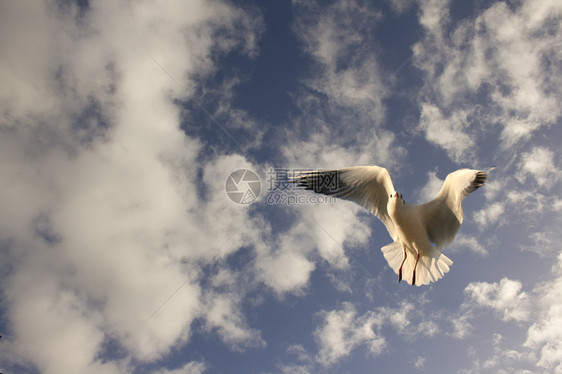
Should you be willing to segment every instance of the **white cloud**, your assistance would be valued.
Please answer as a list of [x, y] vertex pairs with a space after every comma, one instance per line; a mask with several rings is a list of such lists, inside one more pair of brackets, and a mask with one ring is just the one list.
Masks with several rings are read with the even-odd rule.
[[489, 179], [484, 188], [483, 188], [485, 196], [488, 201], [494, 200], [502, 196], [505, 189], [506, 184], [505, 179], [501, 180], [500, 179], [496, 179], [495, 175], [489, 175]]
[[440, 28], [448, 19], [448, 11], [447, 7], [449, 4], [449, 0], [431, 0], [424, 3], [420, 10], [419, 20], [420, 24], [424, 26], [428, 31], [432, 31]]
[[434, 337], [440, 333], [440, 329], [439, 325], [435, 322], [431, 320], [427, 320], [418, 323], [415, 329], [407, 330], [410, 331], [406, 334], [414, 338], [418, 335], [428, 337]]
[[494, 333], [491, 337], [492, 347], [483, 346], [478, 348], [483, 354], [477, 354], [475, 349], [471, 356], [472, 370], [479, 372], [484, 370], [504, 370], [508, 372], [527, 372], [526, 367], [533, 368], [538, 372], [560, 372], [562, 368], [562, 320], [561, 316], [562, 306], [562, 255], [559, 254], [557, 264], [553, 267], [554, 279], [539, 283], [529, 293], [522, 291], [522, 285], [520, 281], [504, 278], [499, 282], [495, 283], [479, 282], [470, 283], [465, 289], [465, 299], [458, 313], [450, 319], [454, 327], [452, 335], [460, 339], [466, 339], [475, 330], [471, 325], [478, 322], [476, 312], [481, 308], [491, 309], [495, 312], [495, 316], [503, 321], [514, 321], [527, 332], [526, 338], [519, 347], [515, 346], [513, 340], [507, 340], [499, 333]]
[[330, 366], [346, 356], [359, 345], [367, 345], [370, 353], [374, 355], [380, 354], [383, 350], [386, 344], [385, 339], [377, 334], [374, 330], [382, 324], [383, 320], [373, 315], [368, 314], [358, 317], [354, 306], [349, 303], [345, 303], [342, 310], [335, 310], [328, 312], [322, 312], [323, 323], [314, 333], [320, 347], [317, 358], [318, 362], [325, 366]]
[[[214, 58], [234, 49], [250, 56], [257, 55], [256, 40], [262, 28], [259, 15], [218, 1], [175, 3], [136, 2], [115, 4], [104, 0], [91, 3], [83, 15], [76, 6], [53, 2], [0, 4], [0, 173], [0, 208], [7, 219], [0, 222], [0, 275], [9, 335], [4, 336], [0, 361], [35, 366], [42, 372], [134, 372], [139, 362], [158, 360], [190, 340], [194, 320], [232, 349], [264, 346], [261, 334], [243, 315], [244, 288], [264, 283], [279, 294], [303, 294], [319, 259], [344, 272], [350, 264], [343, 248], [364, 245], [371, 231], [359, 207], [341, 202], [329, 206], [305, 207], [287, 233], [274, 232], [251, 208], [234, 205], [224, 196], [224, 181], [229, 172], [240, 167], [259, 168], [240, 155], [198, 158], [207, 149], [198, 139], [186, 137], [179, 125], [191, 126], [173, 100], [187, 100], [198, 84], [192, 77], [206, 77], [217, 69]], [[480, 138], [489, 129], [474, 118], [501, 130], [504, 147], [531, 137], [537, 129], [551, 126], [560, 117], [559, 50], [559, 5], [555, 2], [526, 2], [510, 11], [497, 6], [458, 26], [451, 38], [443, 33], [448, 21], [446, 2], [432, 1], [421, 10], [421, 23], [440, 40], [419, 56], [418, 65], [438, 80], [421, 102], [425, 113], [419, 129], [458, 161], [477, 155]], [[302, 80], [308, 93], [297, 98], [301, 114], [295, 121], [308, 135], [283, 147], [283, 155], [293, 167], [334, 167], [373, 163], [395, 166], [405, 154], [389, 132], [379, 129], [385, 115], [382, 99], [390, 94], [390, 84], [377, 60], [377, 48], [349, 51], [365, 45], [382, 16], [356, 1], [337, 1], [324, 12], [315, 12], [295, 27], [318, 69]], [[310, 372], [313, 358], [336, 363], [363, 345], [375, 356], [387, 347], [381, 328], [391, 326], [406, 339], [438, 336], [440, 326], [432, 319], [411, 323], [412, 308], [381, 308], [362, 314], [351, 304], [340, 309], [320, 313], [321, 322], [316, 331], [318, 355], [308, 355], [304, 349], [292, 348], [302, 365], [284, 366], [283, 372]], [[534, 323], [525, 307], [529, 297], [518, 282], [472, 284], [466, 299], [495, 311], [503, 319], [531, 323], [526, 347], [536, 352], [541, 367], [560, 370], [559, 336], [547, 329], [558, 324], [558, 279], [538, 290], [542, 318]], [[501, 216], [518, 203], [530, 211], [560, 211], [562, 200], [512, 189], [476, 218], [481, 225], [501, 223]], [[549, 180], [560, 180], [553, 151], [540, 147], [521, 156], [517, 175], [523, 183], [534, 180], [553, 190]], [[225, 261], [243, 246], [255, 250], [256, 260], [242, 269], [252, 281], [225, 269]], [[252, 130], [256, 124], [245, 113], [231, 106], [229, 96], [219, 103], [217, 112], [235, 120], [236, 129]], [[208, 368], [203, 362], [193, 362], [161, 373], [202, 373]], [[470, 317], [457, 319], [455, 334], [464, 338], [470, 331]], [[119, 347], [124, 356], [105, 359], [104, 351], [110, 342]], [[459, 237], [459, 243], [479, 252], [486, 252], [475, 239]], [[190, 92], [185, 92], [146, 53], [153, 55]], [[430, 173], [423, 195], [436, 187], [438, 178]], [[531, 238], [543, 243], [557, 242], [540, 233]], [[253, 146], [262, 139], [261, 129], [250, 141]], [[490, 99], [484, 104], [473, 98], [481, 94]], [[525, 66], [516, 66], [514, 56], [520, 56]], [[432, 66], [420, 60], [432, 54]], [[393, 1], [403, 12], [405, 1]], [[206, 280], [209, 266], [216, 275]], [[488, 103], [493, 111], [479, 111]], [[498, 19], [504, 10], [507, 21]]]
[[473, 328], [471, 324], [472, 314], [471, 316], [471, 311], [467, 311], [463, 310], [461, 305], [461, 311], [453, 315], [449, 318], [449, 322], [451, 323], [453, 330], [450, 335], [458, 339], [464, 339], [469, 336], [473, 332]]
[[[311, 273], [316, 267], [314, 261], [319, 258], [327, 262], [336, 272], [348, 269], [350, 265], [346, 250], [363, 245], [369, 240], [371, 231], [368, 225], [368, 220], [377, 218], [358, 214], [366, 211], [355, 204], [341, 200], [324, 203], [291, 205], [290, 209], [298, 214], [298, 218], [289, 230], [272, 239], [279, 245], [259, 248], [256, 264], [260, 278], [280, 295], [286, 292], [304, 294]], [[335, 145], [322, 149], [322, 144], [315, 142], [295, 142], [283, 147], [283, 154], [287, 162], [287, 167], [296, 169], [313, 167], [318, 169], [342, 167], [362, 162], [354, 159], [354, 152]], [[306, 191], [295, 191], [307, 197], [313, 193]], [[345, 284], [338, 284], [345, 288]]]
[[511, 320], [520, 321], [524, 321], [528, 320], [531, 306], [529, 297], [526, 293], [521, 291], [523, 285], [518, 281], [504, 278], [498, 283], [476, 282], [470, 283], [465, 289], [465, 293], [469, 300], [465, 302], [474, 303], [479, 306], [490, 308], [502, 315], [502, 320], [507, 321]]
[[[99, 329], [101, 318], [100, 313], [90, 309], [80, 296], [68, 289], [62, 288], [45, 270], [38, 275], [26, 271], [19, 270], [18, 276], [24, 279], [12, 279], [13, 284], [34, 281], [25, 289], [8, 287], [7, 301], [12, 305], [12, 327], [18, 334], [17, 339], [2, 339], [3, 346], [7, 348], [0, 356], [5, 363], [16, 361], [25, 362], [30, 359], [45, 372], [73, 372], [78, 371], [88, 373], [102, 372], [107, 373], [118, 373], [127, 368], [125, 363], [105, 362], [94, 357], [105, 336]], [[45, 268], [54, 266], [53, 261], [45, 258], [41, 266]], [[62, 352], [67, 352], [64, 360], [60, 359]], [[12, 294], [18, 291], [24, 292], [22, 296]], [[39, 266], [33, 270], [41, 271]]]
[[437, 177], [437, 173], [434, 171], [429, 171], [427, 175], [428, 175], [428, 180], [425, 186], [420, 190], [419, 195], [418, 203], [424, 203], [433, 200], [437, 195], [442, 187], [443, 181]]
[[380, 110], [380, 100], [384, 87], [381, 83], [378, 65], [374, 53], [363, 49], [369, 37], [368, 31], [381, 19], [382, 15], [370, 7], [353, 0], [339, 0], [321, 11], [318, 4], [309, 2], [298, 4], [297, 8], [301, 17], [296, 24], [296, 31], [304, 43], [306, 49], [319, 63], [322, 74], [306, 81], [310, 86], [326, 94], [338, 104], [357, 104], [370, 102], [375, 103], [379, 106], [376, 110]]
[[[306, 152], [314, 157], [314, 167], [324, 166], [324, 158], [332, 158], [342, 163], [337, 157], [332, 156], [331, 152], [344, 150], [350, 163], [341, 166], [376, 163], [386, 165], [397, 164], [404, 153], [402, 149], [393, 145], [394, 137], [392, 133], [381, 128], [386, 114], [382, 100], [390, 94], [388, 87], [392, 79], [385, 78], [385, 73], [379, 66], [377, 49], [371, 47], [376, 28], [382, 16], [380, 12], [358, 1], [350, 0], [339, 0], [325, 7], [315, 2], [295, 2], [295, 13], [296, 17], [294, 28], [296, 34], [303, 44], [305, 50], [314, 62], [313, 68], [301, 79], [306, 89], [300, 90], [296, 104], [302, 114], [292, 121], [298, 129], [296, 136], [294, 130], [287, 137], [294, 150], [299, 150], [299, 154]], [[333, 163], [327, 167], [334, 167]]]
[[312, 363], [313, 359], [311, 356], [302, 345], [298, 344], [292, 344], [294, 345], [290, 345], [287, 349], [287, 353], [288, 353], [297, 357], [297, 359], [301, 362]]
[[301, 293], [307, 284], [311, 273], [315, 266], [312, 262], [295, 249], [281, 249], [279, 253], [266, 254], [258, 259], [257, 265], [259, 269], [259, 273], [264, 282], [279, 294], [287, 292]]
[[525, 183], [530, 177], [534, 179], [540, 187], [550, 188], [559, 180], [562, 173], [555, 164], [554, 153], [547, 148], [541, 147], [535, 147], [532, 151], [522, 154], [518, 173], [517, 178], [521, 183]]
[[[367, 243], [371, 233], [364, 216], [357, 214], [362, 208], [354, 204], [340, 200], [334, 203], [318, 204], [303, 204], [290, 207], [299, 213], [299, 218], [296, 222], [287, 232], [280, 234], [278, 239], [272, 239], [279, 244], [274, 248], [265, 247], [259, 251], [256, 264], [260, 278], [280, 295], [286, 292], [301, 294], [305, 291], [311, 273], [316, 267], [314, 261], [318, 259], [324, 260], [337, 272], [349, 269], [350, 263], [346, 251]], [[341, 280], [337, 284], [344, 289], [348, 287]], [[300, 193], [308, 194], [308, 192], [296, 191]]]
[[167, 370], [165, 369], [155, 372], [155, 374], [203, 374], [206, 370], [206, 364], [199, 362], [190, 362], [179, 368], [171, 370]]
[[476, 213], [474, 219], [481, 229], [486, 229], [495, 225], [502, 225], [506, 226], [515, 224], [524, 223], [522, 230], [529, 229], [525, 239], [521, 240], [519, 247], [523, 250], [531, 250], [541, 255], [550, 255], [559, 250], [550, 244], [557, 242], [555, 236], [560, 219], [560, 200], [554, 192], [557, 188], [552, 188], [548, 190], [540, 189], [518, 188], [519, 184], [514, 180], [508, 182], [509, 175], [503, 179], [509, 187], [503, 188], [497, 197], [497, 201], [488, 206], [483, 210]]
[[[188, 77], [208, 74], [216, 68], [212, 57], [236, 48], [253, 56], [259, 20], [228, 4], [199, 2], [159, 4], [144, 2], [125, 3], [93, 2], [82, 16], [76, 6], [47, 2], [39, 3], [2, 3], [0, 13], [2, 55], [0, 73], [3, 82], [0, 92], [0, 170], [3, 176], [0, 208], [13, 219], [1, 222], [0, 235], [12, 243], [9, 254], [2, 256], [13, 265], [8, 273], [2, 264], [2, 287], [7, 301], [6, 318], [14, 334], [9, 349], [18, 361], [35, 364], [43, 372], [128, 372], [131, 357], [138, 362], [156, 360], [190, 338], [190, 324], [210, 309], [208, 323], [228, 343], [261, 342], [258, 332], [244, 325], [236, 304], [227, 294], [203, 299], [198, 277], [211, 251], [219, 259], [248, 243], [259, 243], [260, 221], [241, 227], [248, 219], [248, 210], [229, 204], [223, 190], [225, 176], [235, 167], [252, 166], [241, 156], [224, 156], [207, 163], [202, 181], [197, 174], [197, 156], [202, 146], [180, 130], [180, 108], [173, 102], [188, 95], [144, 51], [151, 53], [166, 69], [189, 88], [196, 84]], [[123, 359], [103, 360], [103, 344], [112, 340], [127, 352]], [[185, 366], [181, 372], [202, 372], [202, 365]], [[60, 360], [60, 352], [65, 352], [65, 360]]]
[[370, 235], [370, 229], [365, 221], [365, 219], [357, 214], [361, 208], [346, 202], [339, 201], [335, 204], [326, 204], [317, 207], [311, 212], [307, 209], [305, 223], [308, 228], [313, 234], [318, 250], [320, 256], [335, 267], [341, 269], [348, 269], [349, 263], [343, 248], [351, 248], [366, 244]]
[[439, 328], [435, 322], [427, 318], [421, 309], [416, 310], [413, 304], [404, 302], [394, 308], [388, 307], [378, 307], [359, 315], [354, 304], [347, 302], [341, 308], [329, 311], [322, 311], [318, 314], [322, 320], [316, 329], [314, 333], [319, 349], [315, 360], [322, 366], [329, 366], [333, 365], [349, 356], [352, 351], [361, 346], [365, 346], [370, 356], [377, 356], [384, 352], [387, 346], [387, 341], [382, 332], [386, 326], [390, 326], [401, 336], [410, 341], [423, 337], [433, 337], [439, 333]]
[[314, 358], [302, 345], [298, 344], [293, 344], [288, 347], [286, 351], [289, 357], [294, 358], [298, 361], [298, 364], [283, 364], [279, 365], [280, 372], [284, 374], [307, 374], [317, 372], [315, 369], [315, 363]]
[[523, 1], [511, 9], [505, 2], [497, 2], [481, 12], [477, 17], [461, 21], [452, 26], [450, 22], [448, 1], [429, 1], [421, 4], [420, 22], [424, 28], [425, 37], [414, 45], [414, 62], [425, 74], [425, 85], [420, 94], [421, 119], [420, 126], [428, 140], [444, 148], [455, 162], [472, 160], [479, 152], [480, 140], [490, 135], [492, 127], [501, 129], [501, 145], [506, 148], [530, 138], [537, 129], [555, 125], [562, 113], [558, 104], [562, 96], [560, 74], [562, 68], [560, 51], [562, 7], [555, 1], [546, 1], [538, 5], [533, 1]]
[[353, 279], [353, 273], [349, 272], [349, 269], [342, 269], [339, 271], [333, 271], [327, 274], [328, 279], [333, 287], [340, 292], [350, 293], [354, 293], [351, 287], [351, 283]]
[[421, 370], [423, 369], [426, 361], [426, 358], [422, 356], [418, 356], [418, 357], [415, 362], [414, 365], [416, 369]]
[[[512, 373], [529, 374], [535, 372], [524, 369], [526, 367], [536, 369], [532, 364], [531, 356], [525, 353], [508, 348], [511, 342], [498, 333], [493, 333], [486, 343], [491, 342], [491, 347], [486, 344], [481, 344], [478, 348], [474, 347], [473, 351], [470, 355], [471, 363], [471, 368], [459, 371], [463, 373], [483, 372]], [[483, 354], [476, 354], [476, 349], [482, 350]]]
[[390, 4], [395, 12], [399, 14], [404, 12], [408, 10], [413, 6], [414, 6], [415, 2], [414, 0], [389, 0]]
[[284, 374], [310, 374], [311, 372], [306, 366], [292, 365], [285, 365], [281, 367], [281, 372]]
[[[377, 50], [363, 48], [371, 39], [373, 31], [382, 15], [370, 7], [356, 1], [341, 0], [326, 6], [313, 2], [294, 2], [294, 30], [306, 52], [314, 61], [314, 68], [300, 79], [306, 88], [299, 91], [295, 102], [301, 113], [291, 121], [295, 127], [285, 134], [287, 139], [281, 147], [286, 168], [336, 168], [354, 165], [379, 163], [388, 166], [399, 162], [404, 152], [397, 147], [391, 158], [394, 136], [389, 132], [379, 129], [385, 114], [383, 109], [382, 100], [388, 93], [377, 59]], [[280, 244], [275, 248], [265, 248], [259, 252], [256, 264], [260, 278], [280, 295], [286, 292], [304, 294], [311, 272], [316, 268], [315, 259], [321, 258], [337, 271], [349, 268], [349, 261], [344, 249], [366, 243], [370, 235], [370, 230], [363, 217], [357, 216], [361, 209], [353, 204], [338, 201], [334, 204], [319, 204], [294, 207], [299, 213], [299, 220], [285, 233], [274, 240]]]
[[488, 251], [479, 241], [478, 237], [469, 237], [463, 234], [458, 234], [456, 237], [451, 249], [456, 252], [460, 249], [466, 248], [472, 252], [481, 256], [488, 256]]
[[474, 219], [479, 226], [486, 227], [491, 225], [495, 225], [502, 222], [502, 218], [505, 211], [505, 206], [500, 202], [496, 202], [489, 205], [484, 209], [474, 213]]
[[421, 109], [419, 129], [423, 130], [428, 140], [439, 145], [449, 152], [450, 157], [455, 161], [459, 162], [468, 159], [473, 159], [475, 152], [473, 139], [467, 135], [465, 129], [469, 126], [465, 113], [460, 112], [456, 112], [450, 117], [446, 118], [438, 107], [430, 104], [423, 103]]
[[538, 296], [537, 304], [540, 308], [539, 318], [528, 328], [527, 337], [524, 346], [529, 348], [536, 352], [538, 357], [537, 366], [557, 372], [562, 372], [562, 255], [558, 255], [558, 263], [554, 269], [557, 276], [553, 281], [545, 283], [537, 288]]
[[205, 319], [207, 324], [210, 329], [216, 329], [224, 342], [225, 342], [234, 350], [242, 350], [247, 347], [258, 346], [264, 346], [265, 344], [259, 331], [247, 327], [239, 305], [235, 302], [241, 303], [234, 295], [225, 295], [209, 294], [207, 297]]
[[562, 235], [558, 232], [557, 228], [559, 223], [554, 221], [552, 226], [543, 227], [541, 231], [535, 231], [529, 235], [529, 239], [530, 243], [525, 243], [520, 246], [521, 250], [530, 250], [542, 256], [552, 257], [559, 252], [559, 244], [562, 239]]

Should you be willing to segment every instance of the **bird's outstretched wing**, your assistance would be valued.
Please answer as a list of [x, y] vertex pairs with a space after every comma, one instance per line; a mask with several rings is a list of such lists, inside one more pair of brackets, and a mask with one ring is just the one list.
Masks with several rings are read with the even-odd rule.
[[297, 186], [319, 193], [325, 194], [352, 201], [366, 208], [380, 219], [386, 227], [391, 237], [395, 240], [397, 236], [394, 225], [387, 211], [387, 204], [390, 194], [394, 192], [394, 188], [389, 173], [385, 168], [377, 166], [358, 166], [333, 170], [306, 172], [297, 175], [293, 180]]
[[421, 217], [424, 223], [429, 237], [436, 247], [440, 248], [452, 242], [463, 220], [462, 200], [468, 195], [483, 185], [487, 179], [487, 173], [479, 170], [461, 169], [449, 174], [446, 178], [440, 191], [435, 199], [427, 203], [418, 206]]

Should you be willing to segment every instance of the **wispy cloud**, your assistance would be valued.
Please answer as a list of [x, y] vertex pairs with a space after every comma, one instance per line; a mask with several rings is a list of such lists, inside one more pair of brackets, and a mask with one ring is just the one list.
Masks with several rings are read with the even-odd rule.
[[420, 97], [422, 116], [420, 127], [430, 141], [445, 149], [455, 162], [470, 160], [478, 151], [478, 141], [492, 132], [495, 127], [501, 129], [502, 147], [510, 147], [521, 141], [529, 139], [538, 128], [554, 125], [561, 115], [560, 108], [556, 103], [562, 96], [560, 81], [560, 36], [558, 23], [552, 21], [560, 16], [562, 11], [559, 4], [553, 1], [543, 2], [539, 5], [534, 2], [524, 2], [512, 8], [502, 2], [497, 2], [473, 19], [467, 19], [455, 25], [451, 24], [448, 1], [429, 1], [421, 5], [420, 23], [424, 27], [425, 37], [414, 46], [414, 62], [426, 75], [425, 84]]
[[[376, 162], [385, 164], [396, 163], [405, 152], [393, 142], [394, 136], [380, 126], [386, 115], [383, 99], [389, 95], [389, 86], [393, 80], [384, 78], [390, 75], [379, 66], [379, 50], [371, 47], [376, 28], [382, 17], [381, 13], [368, 5], [358, 1], [342, 0], [326, 6], [313, 2], [296, 2], [295, 10], [297, 15], [294, 28], [305, 50], [313, 61], [313, 67], [308, 74], [301, 79], [304, 86], [297, 98], [297, 105], [302, 115], [294, 119], [299, 129], [300, 140], [293, 142], [292, 151], [297, 151], [303, 160], [305, 155], [298, 151], [299, 145], [306, 141], [311, 142], [319, 148], [307, 150], [316, 164], [321, 163], [323, 158], [334, 152], [352, 155], [354, 164], [371, 163]], [[392, 150], [394, 157], [388, 157]]]
[[207, 327], [212, 330], [216, 329], [222, 340], [230, 346], [234, 351], [240, 351], [248, 347], [259, 347], [265, 345], [265, 341], [261, 337], [261, 333], [257, 330], [249, 328], [246, 323], [240, 307], [241, 300], [233, 294], [219, 294], [209, 292], [206, 296], [206, 308], [205, 319]]
[[[281, 156], [288, 167], [303, 168], [333, 168], [361, 164], [384, 163], [395, 164], [405, 152], [393, 143], [394, 136], [380, 127], [385, 115], [382, 99], [388, 95], [387, 83], [378, 62], [377, 51], [365, 47], [382, 16], [380, 12], [361, 2], [353, 1], [338, 1], [328, 6], [314, 2], [295, 2], [294, 9], [296, 15], [293, 28], [308, 57], [312, 59], [312, 69], [301, 77], [302, 86], [293, 97], [300, 113], [293, 118], [291, 129], [282, 137]], [[356, 246], [367, 242], [371, 230], [358, 215], [360, 207], [341, 201], [328, 206], [309, 206], [296, 208], [299, 218], [286, 233], [280, 234], [277, 246], [259, 253], [256, 265], [264, 281], [279, 293], [292, 292], [303, 294], [315, 265], [312, 258], [320, 258], [328, 262], [335, 270], [349, 267], [349, 261], [343, 246]], [[275, 270], [282, 266], [287, 270], [281, 274]], [[391, 149], [395, 157], [390, 157]]]
[[529, 318], [530, 300], [526, 293], [521, 291], [522, 287], [521, 282], [504, 278], [498, 283], [474, 282], [469, 284], [465, 289], [465, 293], [468, 297], [468, 302], [481, 307], [490, 308], [496, 312], [503, 314], [501, 318], [505, 321], [513, 320], [518, 321], [525, 321]]
[[426, 358], [421, 356], [419, 356], [416, 360], [414, 364], [415, 368], [419, 370], [423, 369], [426, 361]]
[[331, 366], [346, 358], [357, 348], [361, 346], [366, 348], [369, 356], [376, 356], [382, 354], [387, 347], [387, 339], [384, 334], [387, 326], [393, 328], [403, 339], [412, 341], [421, 338], [431, 338], [439, 333], [439, 329], [434, 321], [423, 316], [422, 308], [415, 310], [414, 303], [404, 302], [395, 308], [387, 307], [379, 307], [359, 315], [356, 307], [353, 303], [345, 302], [340, 309], [324, 310], [318, 313], [321, 320], [314, 333], [318, 345], [317, 362], [322, 366]]
[[560, 306], [561, 291], [560, 258], [554, 269], [557, 276], [552, 280], [538, 285], [533, 289], [527, 292], [522, 290], [523, 286], [520, 281], [504, 278], [496, 283], [480, 282], [470, 283], [465, 289], [465, 300], [458, 313], [451, 320], [454, 326], [453, 336], [467, 340], [476, 327], [472, 325], [477, 319], [477, 314], [485, 310], [491, 310], [496, 318], [507, 323], [515, 322], [527, 329], [526, 340], [519, 346], [514, 348], [513, 341], [505, 345], [502, 334], [496, 333], [492, 342], [491, 350], [479, 354], [473, 357], [472, 364], [474, 370], [507, 368], [512, 371], [527, 367], [541, 370], [554, 371], [559, 370], [562, 360], [558, 346], [562, 338], [557, 327], [561, 322], [558, 311]]
[[436, 197], [440, 190], [443, 184], [444, 180], [438, 179], [436, 171], [431, 171], [427, 173], [428, 179], [426, 185], [421, 188], [419, 192], [419, 196], [418, 203], [424, 203], [432, 200]]
[[556, 160], [553, 152], [547, 148], [543, 147], [535, 147], [531, 152], [527, 152], [522, 155], [517, 176], [517, 178], [521, 183], [525, 183], [530, 178], [534, 179], [538, 186], [544, 187], [547, 189], [551, 187], [559, 181], [562, 174], [562, 171], [556, 167]]
[[164, 369], [157, 371], [156, 374], [201, 374], [205, 372], [207, 367], [204, 363], [198, 362], [190, 362], [179, 368], [170, 370]]
[[534, 322], [530, 327], [527, 333], [527, 338], [524, 344], [527, 347], [532, 349], [538, 356], [537, 366], [556, 371], [562, 369], [562, 353], [559, 348], [562, 341], [562, 315], [560, 311], [562, 307], [562, 255], [559, 255], [555, 270], [558, 276], [554, 280], [547, 282], [538, 288], [538, 304], [540, 308], [539, 319]]
[[358, 316], [354, 306], [346, 302], [341, 310], [328, 311], [321, 313], [323, 321], [322, 325], [316, 330], [315, 335], [319, 345], [318, 360], [322, 365], [328, 366], [349, 355], [351, 351], [360, 345], [367, 345], [370, 354], [376, 355], [382, 353], [386, 343], [385, 338], [377, 334], [377, 329], [378, 331], [384, 322], [384, 317], [369, 313], [362, 316]]

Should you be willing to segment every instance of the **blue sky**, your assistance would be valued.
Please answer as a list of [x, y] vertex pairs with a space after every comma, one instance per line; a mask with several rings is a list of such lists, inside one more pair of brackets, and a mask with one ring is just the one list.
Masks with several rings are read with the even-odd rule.
[[[213, 1], [21, 1], [0, 3], [0, 312], [0, 371], [4, 373], [147, 373], [170, 374], [235, 373], [562, 373], [562, 312], [561, 197], [562, 4], [558, 1], [460, 1], [456, 0], [316, 1]], [[414, 287], [399, 282], [379, 250], [391, 240], [382, 223], [357, 205], [343, 201], [316, 201], [304, 191], [267, 191], [271, 170], [318, 169], [372, 164], [387, 167], [397, 190], [412, 204], [433, 198], [447, 174], [463, 166], [484, 170], [496, 166], [489, 183], [463, 201], [465, 220], [453, 244], [443, 251], [454, 262], [449, 273], [430, 286]], [[260, 197], [249, 205], [234, 204], [225, 193], [226, 178], [237, 169], [253, 169], [263, 182]], [[274, 193], [300, 195], [299, 203], [281, 203]]]

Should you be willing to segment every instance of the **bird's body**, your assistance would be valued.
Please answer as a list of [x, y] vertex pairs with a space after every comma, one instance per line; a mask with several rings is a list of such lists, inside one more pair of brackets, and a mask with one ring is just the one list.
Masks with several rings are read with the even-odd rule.
[[[431, 244], [428, 237], [425, 233], [425, 229], [424, 224], [419, 213], [419, 206], [407, 204], [401, 197], [396, 196], [390, 199], [387, 205], [387, 209], [396, 229], [397, 240], [401, 242], [404, 253], [403, 260], [399, 269], [399, 282], [402, 278], [402, 268], [405, 261], [410, 255], [418, 261], [426, 257], [430, 255]], [[411, 283], [415, 284], [415, 270], [417, 266], [414, 266], [413, 278]]]
[[401, 195], [395, 191], [387, 169], [377, 166], [360, 166], [334, 170], [303, 173], [295, 178], [297, 185], [316, 192], [334, 196], [353, 201], [367, 208], [383, 222], [394, 241], [381, 249], [390, 267], [398, 274], [399, 281], [403, 279], [412, 284], [421, 285], [436, 281], [449, 271], [452, 261], [439, 250], [453, 240], [463, 220], [462, 199], [485, 183], [487, 175], [484, 171], [465, 169], [458, 170], [448, 175], [437, 197], [426, 204], [412, 205], [405, 202]]

